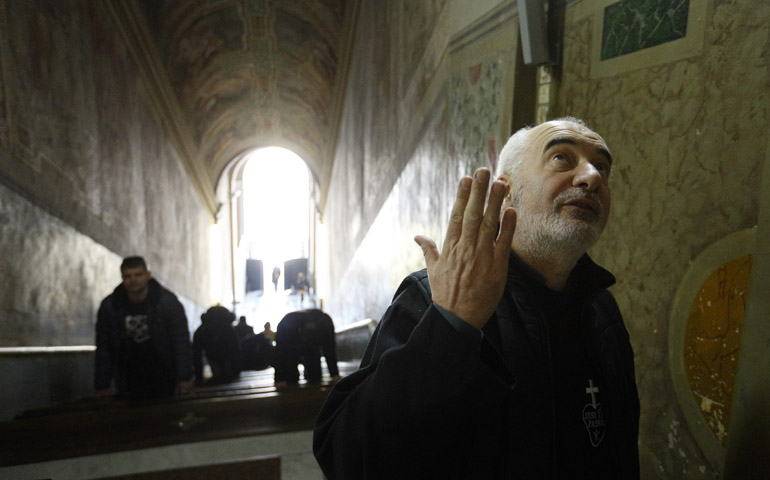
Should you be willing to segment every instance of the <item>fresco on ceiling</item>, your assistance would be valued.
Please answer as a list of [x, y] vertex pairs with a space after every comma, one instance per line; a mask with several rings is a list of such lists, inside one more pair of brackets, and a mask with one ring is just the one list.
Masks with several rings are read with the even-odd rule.
[[173, 49], [174, 53], [172, 60], [175, 82], [185, 81], [198, 77], [211, 61], [220, 55], [245, 50], [245, 29], [240, 10], [237, 5], [230, 5], [210, 13], [197, 19], [188, 29], [183, 32]]
[[692, 304], [685, 332], [684, 364], [690, 387], [707, 423], [717, 438], [726, 446], [733, 389], [741, 341], [741, 332], [745, 315], [748, 289], [752, 263], [752, 255], [746, 255], [735, 259], [721, 266], [705, 281]]
[[283, 53], [292, 58], [299, 60], [303, 58], [308, 47], [308, 43], [315, 43], [318, 38], [314, 31], [316, 27], [292, 13], [288, 13], [279, 8], [276, 8], [273, 24], [273, 29], [279, 50]]
[[[292, 105], [301, 105], [304, 111], [303, 115], [311, 115], [307, 120], [311, 118], [323, 125], [327, 124], [328, 109], [331, 101], [330, 90], [331, 85], [324, 84], [320, 84], [320, 79], [313, 78], [315, 71], [305, 66], [300, 68], [300, 75], [293, 78], [287, 78], [282, 82], [281, 87], [278, 92], [278, 96], [281, 112], [285, 108]], [[311, 82], [314, 79], [317, 81]]]
[[202, 138], [209, 126], [215, 123], [217, 119], [231, 111], [251, 102], [253, 94], [253, 87], [247, 71], [241, 71], [233, 74], [229, 79], [215, 84], [215, 88], [202, 90], [206, 95], [198, 99], [195, 111], [197, 119], [195, 123], [195, 127], [198, 138]]
[[[330, 88], [333, 81], [337, 65], [337, 59], [334, 53], [334, 46], [329, 44], [325, 38], [318, 32], [313, 24], [277, 8], [273, 25], [278, 51], [282, 53], [276, 61], [285, 62], [285, 68], [297, 68], [298, 64], [311, 66], [312, 74], [320, 80], [324, 88]], [[337, 32], [333, 32], [333, 38], [337, 39]]]
[[[304, 0], [216, 1], [140, 0], [152, 31], [168, 69], [171, 82], [183, 109], [193, 118], [191, 128], [201, 150], [197, 157], [208, 159], [210, 169], [231, 159], [217, 156], [238, 154], [238, 147], [269, 138], [293, 136], [311, 152], [325, 151], [337, 68], [337, 51], [345, 16], [346, 0], [329, 0], [318, 2]], [[250, 128], [256, 122], [260, 124], [260, 129]], [[213, 176], [219, 173], [215, 170], [209, 170]]]
[[150, 32], [159, 43], [164, 39], [163, 30], [164, 32], [164, 24], [171, 12], [178, 3], [178, 0], [139, 0], [141, 7], [144, 12]]
[[269, 13], [270, 2], [267, 0], [254, 0], [252, 1], [247, 1], [244, 6], [246, 13], [250, 16], [267, 16]]

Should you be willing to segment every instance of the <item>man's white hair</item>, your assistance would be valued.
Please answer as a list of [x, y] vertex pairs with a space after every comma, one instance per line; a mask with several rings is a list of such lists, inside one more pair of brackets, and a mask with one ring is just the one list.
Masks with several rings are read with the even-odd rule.
[[[504, 174], [510, 177], [513, 182], [515, 187], [519, 187], [518, 180], [518, 174], [525, 158], [527, 149], [530, 147], [529, 136], [534, 126], [525, 126], [513, 134], [508, 140], [502, 149], [500, 153], [497, 165], [496, 178]], [[589, 128], [585, 122], [578, 118], [570, 116], [565, 116], [548, 121], [551, 122], [567, 122], [572, 123], [584, 128]]]

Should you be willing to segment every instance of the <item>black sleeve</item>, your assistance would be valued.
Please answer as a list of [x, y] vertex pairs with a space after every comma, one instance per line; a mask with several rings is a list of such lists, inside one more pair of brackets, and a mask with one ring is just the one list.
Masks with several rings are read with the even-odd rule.
[[508, 388], [482, 360], [483, 342], [471, 341], [455, 329], [424, 297], [418, 285], [413, 282], [403, 289], [386, 312], [369, 344], [361, 369], [340, 381], [331, 391], [319, 415], [314, 432], [314, 453], [328, 479], [416, 478], [447, 478], [456, 475], [455, 466], [449, 459], [461, 459], [470, 448], [468, 431], [473, 427], [474, 398], [483, 390]]
[[94, 360], [94, 388], [97, 390], [103, 390], [109, 388], [112, 382], [114, 361], [117, 353], [114, 350], [113, 340], [114, 336], [113, 330], [114, 326], [111, 317], [111, 304], [109, 299], [105, 299], [101, 304], [97, 314], [97, 319], [95, 329], [95, 336], [96, 350]]
[[183, 306], [173, 294], [169, 293], [170, 298], [165, 303], [166, 313], [168, 320], [166, 326], [173, 350], [176, 371], [177, 381], [189, 381], [193, 375], [192, 353], [188, 323]]

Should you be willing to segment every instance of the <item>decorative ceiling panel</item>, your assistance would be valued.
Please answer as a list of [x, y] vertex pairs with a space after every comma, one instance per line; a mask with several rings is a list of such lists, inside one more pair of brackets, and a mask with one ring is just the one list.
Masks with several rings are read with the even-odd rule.
[[332, 151], [336, 128], [335, 96], [338, 88], [339, 63], [345, 38], [347, 0], [139, 0], [170, 83], [193, 134], [198, 155], [211, 179], [215, 179], [231, 160], [250, 148], [277, 145], [292, 149], [306, 160], [315, 177], [323, 184], [331, 171]]

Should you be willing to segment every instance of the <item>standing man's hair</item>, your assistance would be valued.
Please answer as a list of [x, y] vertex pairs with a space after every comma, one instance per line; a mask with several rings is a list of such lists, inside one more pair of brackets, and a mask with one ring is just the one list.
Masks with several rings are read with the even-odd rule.
[[[525, 126], [514, 133], [508, 140], [502, 149], [500, 153], [497, 167], [496, 176], [504, 174], [508, 175], [513, 181], [515, 185], [518, 185], [517, 180], [518, 174], [524, 159], [526, 150], [530, 145], [528, 141], [529, 134], [534, 126]], [[585, 128], [589, 128], [585, 122], [578, 118], [570, 116], [565, 116], [548, 121], [550, 122], [561, 121], [575, 124]]]
[[120, 267], [121, 271], [128, 268], [135, 268], [142, 267], [146, 270], [148, 270], [146, 261], [143, 257], [139, 256], [131, 256], [124, 258]]

